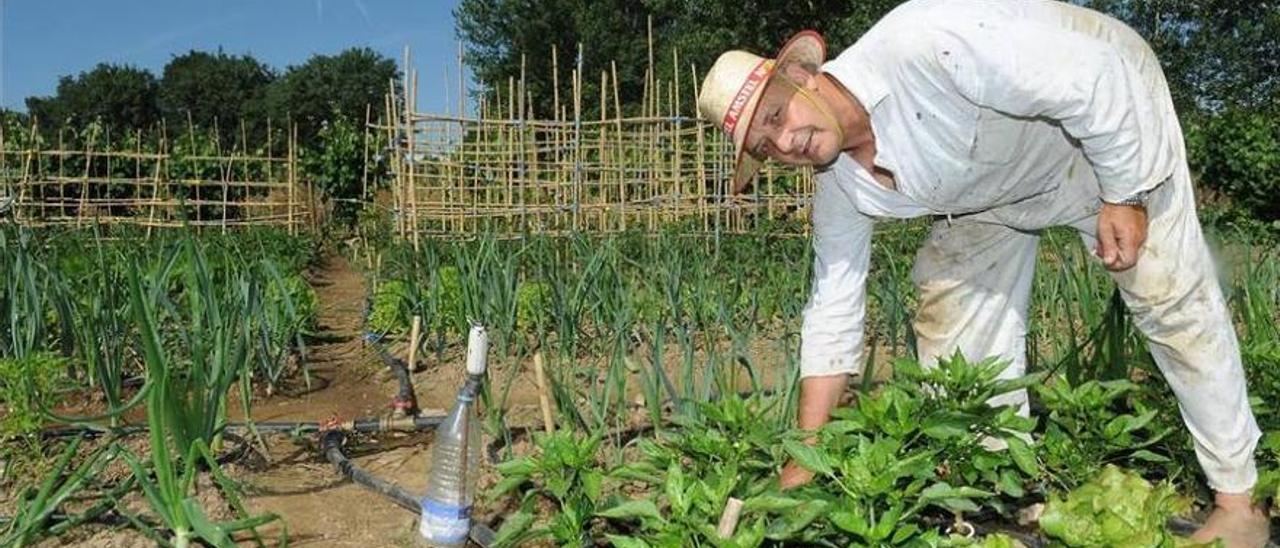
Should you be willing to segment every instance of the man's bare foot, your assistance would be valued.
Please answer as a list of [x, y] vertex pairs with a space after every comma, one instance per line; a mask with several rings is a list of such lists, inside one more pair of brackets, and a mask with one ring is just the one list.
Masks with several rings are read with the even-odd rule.
[[1191, 539], [1196, 542], [1209, 542], [1220, 538], [1227, 548], [1262, 548], [1268, 543], [1270, 525], [1268, 516], [1264, 508], [1252, 504], [1250, 493], [1232, 494], [1217, 493], [1215, 499], [1215, 508], [1201, 529], [1192, 535]]
[[788, 461], [784, 466], [780, 474], [780, 486], [782, 490], [786, 490], [806, 484], [811, 481], [814, 476], [813, 472], [799, 465], [794, 461]]

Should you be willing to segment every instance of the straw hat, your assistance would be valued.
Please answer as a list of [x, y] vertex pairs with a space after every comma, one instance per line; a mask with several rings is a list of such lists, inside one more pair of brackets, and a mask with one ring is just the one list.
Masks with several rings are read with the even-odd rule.
[[819, 66], [825, 60], [826, 46], [822, 37], [815, 31], [805, 30], [792, 36], [773, 59], [768, 59], [740, 50], [730, 50], [719, 57], [703, 81], [698, 100], [699, 114], [709, 121], [720, 124], [722, 128], [732, 139], [736, 156], [732, 190], [734, 194], [740, 193], [753, 178], [762, 165], [761, 161], [745, 153], [743, 145], [760, 101], [773, 75], [790, 63], [797, 62]]

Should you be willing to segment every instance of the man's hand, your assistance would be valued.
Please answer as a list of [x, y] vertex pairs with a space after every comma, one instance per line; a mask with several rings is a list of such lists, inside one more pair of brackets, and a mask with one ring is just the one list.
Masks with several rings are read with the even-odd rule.
[[807, 484], [813, 479], [815, 473], [798, 464], [793, 460], [789, 460], [785, 465], [780, 474], [779, 479], [779, 485], [782, 490], [787, 490]]
[[1121, 205], [1104, 203], [1098, 217], [1098, 227], [1097, 234], [1098, 246], [1095, 252], [1107, 269], [1117, 272], [1127, 270], [1136, 264], [1139, 250], [1145, 241], [1147, 234], [1147, 215], [1144, 207], [1135, 205]]
[[[841, 373], [833, 375], [809, 377], [801, 379], [797, 426], [802, 430], [815, 431], [829, 421], [831, 411], [835, 408], [848, 385], [848, 374]], [[793, 461], [789, 460], [781, 471], [779, 480], [781, 489], [790, 489], [807, 483], [813, 478], [814, 474]], [[816, 443], [816, 437], [811, 436], [805, 439], [805, 443], [812, 445]]]

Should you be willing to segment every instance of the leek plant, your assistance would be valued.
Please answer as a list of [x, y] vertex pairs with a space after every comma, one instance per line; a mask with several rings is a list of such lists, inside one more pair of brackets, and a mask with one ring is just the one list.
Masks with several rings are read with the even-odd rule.
[[[154, 537], [159, 543], [183, 548], [198, 539], [217, 546], [232, 546], [231, 533], [255, 528], [276, 518], [273, 514], [218, 524], [210, 522], [194, 496], [193, 489], [200, 462], [207, 466], [229, 503], [242, 516], [247, 514], [231, 482], [221, 472], [209, 446], [215, 445], [226, 422], [226, 395], [238, 379], [245, 413], [249, 417], [249, 389], [252, 322], [244, 312], [259, 295], [257, 285], [246, 279], [235, 280], [227, 295], [218, 294], [203, 253], [191, 238], [172, 251], [183, 260], [167, 262], [180, 265], [185, 283], [186, 307], [183, 311], [169, 299], [165, 287], [154, 284], [146, 288], [136, 271], [131, 269], [129, 290], [151, 388], [147, 397], [147, 414], [150, 438], [150, 473], [139, 458], [127, 453], [122, 456], [138, 479], [152, 509], [171, 533], [168, 538]], [[190, 324], [189, 329], [178, 329], [177, 339], [188, 352], [182, 353], [167, 348], [157, 324], [161, 308], [169, 311], [169, 319]]]
[[84, 362], [92, 384], [96, 384], [103, 397], [112, 427], [118, 425], [120, 415], [142, 400], [138, 399], [127, 404], [123, 386], [131, 364], [129, 353], [132, 322], [127, 287], [119, 273], [108, 266], [106, 251], [99, 247], [97, 253], [99, 275], [87, 284], [92, 291], [77, 311], [75, 334], [80, 357]]
[[258, 348], [256, 353], [259, 377], [265, 381], [269, 394], [277, 387], [286, 371], [284, 367], [288, 353], [296, 351], [301, 355], [301, 371], [308, 388], [311, 380], [306, 358], [306, 346], [303, 336], [312, 326], [315, 316], [315, 298], [311, 289], [300, 277], [283, 274], [278, 266], [269, 259], [264, 259], [256, 270], [251, 271], [254, 280], [265, 285], [261, 288], [262, 298], [248, 299], [249, 315], [256, 326]]
[[0, 535], [0, 546], [23, 546], [33, 544], [45, 537], [58, 535], [73, 526], [95, 518], [113, 506], [123, 494], [134, 486], [133, 479], [128, 479], [107, 493], [102, 500], [77, 514], [55, 520], [55, 514], [64, 502], [72, 501], [120, 452], [119, 446], [113, 443], [94, 450], [77, 466], [72, 468], [71, 463], [80, 448], [83, 438], [77, 437], [68, 444], [37, 488], [31, 488], [18, 499], [17, 510], [8, 526]]
[[[1041, 238], [1048, 257], [1033, 285], [1031, 333], [1029, 337], [1029, 369], [1056, 369], [1060, 367], [1073, 384], [1090, 379], [1116, 379], [1126, 377], [1132, 366], [1149, 362], [1141, 337], [1129, 319], [1127, 310], [1115, 286], [1099, 263], [1091, 257], [1074, 232], [1049, 230]], [[1053, 358], [1052, 364], [1044, 363], [1049, 355]]]
[[[3, 322], [0, 326], [0, 353], [6, 357], [22, 358], [32, 353], [47, 349], [59, 334], [53, 328], [60, 325], [64, 335], [68, 331], [69, 307], [65, 300], [65, 293], [58, 291], [56, 275], [47, 268], [32, 248], [36, 246], [31, 233], [24, 230], [16, 234], [0, 230], [0, 302], [0, 313], [4, 314]], [[69, 340], [64, 338], [63, 354], [67, 353]]]
[[[261, 296], [259, 284], [242, 273], [220, 284], [214, 282], [204, 253], [191, 238], [173, 248], [160, 273], [174, 267], [183, 281], [182, 299], [175, 303], [170, 297], [169, 288], [159, 283], [144, 284], [136, 269], [131, 270], [129, 281], [132, 307], [143, 350], [149, 383], [164, 379], [176, 395], [170, 405], [161, 409], [167, 416], [167, 426], [174, 431], [177, 446], [184, 452], [197, 440], [214, 445], [226, 421], [226, 398], [230, 389], [239, 383], [244, 416], [249, 416], [252, 349], [252, 318], [246, 313]], [[163, 280], [167, 276], [159, 275], [148, 279]], [[170, 327], [162, 332], [161, 323]]]

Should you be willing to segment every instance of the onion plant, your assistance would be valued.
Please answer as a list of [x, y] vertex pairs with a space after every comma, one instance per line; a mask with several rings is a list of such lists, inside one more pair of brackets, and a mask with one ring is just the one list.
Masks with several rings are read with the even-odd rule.
[[23, 546], [32, 544], [47, 536], [56, 536], [70, 527], [95, 518], [111, 507], [133, 484], [131, 479], [125, 481], [118, 487], [112, 490], [99, 502], [76, 514], [55, 520], [55, 513], [59, 512], [63, 503], [72, 500], [111, 462], [120, 451], [119, 446], [113, 443], [94, 449], [78, 466], [72, 467], [72, 461], [79, 451], [83, 438], [77, 437], [68, 444], [37, 488], [32, 488], [18, 498], [17, 509], [6, 529], [0, 533], [0, 546]]
[[[233, 385], [239, 380], [244, 416], [249, 416], [249, 390], [252, 329], [249, 316], [242, 313], [260, 296], [256, 285], [240, 277], [222, 294], [212, 280], [204, 254], [190, 238], [172, 252], [183, 259], [181, 264], [186, 300], [184, 309], [169, 300], [165, 287], [154, 284], [146, 288], [135, 268], [129, 278], [130, 294], [151, 389], [147, 397], [151, 474], [146, 471], [141, 461], [130, 454], [122, 455], [140, 482], [150, 506], [172, 535], [157, 541], [179, 547], [187, 546], [196, 538], [218, 546], [231, 546], [230, 535], [236, 531], [251, 530], [276, 518], [270, 515], [219, 524], [211, 523], [194, 497], [194, 483], [200, 462], [207, 466], [230, 504], [241, 516], [246, 514], [232, 483], [222, 475], [209, 447], [218, 445], [218, 437], [226, 422], [226, 396]], [[190, 326], [178, 330], [176, 339], [187, 352], [178, 352], [167, 346], [156, 321], [162, 308], [168, 310], [171, 319]], [[176, 467], [179, 462], [183, 467], [180, 474]]]

